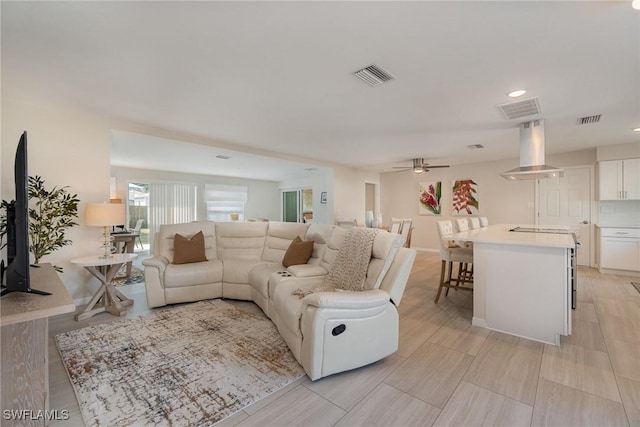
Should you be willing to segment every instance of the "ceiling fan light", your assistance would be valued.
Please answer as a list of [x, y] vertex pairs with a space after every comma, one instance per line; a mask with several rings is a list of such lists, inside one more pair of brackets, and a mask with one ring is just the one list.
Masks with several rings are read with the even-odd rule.
[[414, 168], [413, 171], [415, 174], [420, 174], [424, 172], [425, 171], [421, 168]]

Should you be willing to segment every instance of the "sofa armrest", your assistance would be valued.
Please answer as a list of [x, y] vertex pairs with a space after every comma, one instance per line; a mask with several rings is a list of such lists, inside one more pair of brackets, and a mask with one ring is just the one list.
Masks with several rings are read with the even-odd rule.
[[366, 309], [386, 306], [390, 300], [389, 294], [382, 290], [376, 289], [374, 290], [360, 291], [352, 292], [348, 291], [340, 292], [320, 292], [309, 294], [302, 299], [303, 311], [305, 306], [312, 306], [320, 308], [351, 309]]
[[328, 274], [328, 271], [324, 268], [318, 265], [306, 264], [299, 265], [294, 265], [287, 268], [287, 271], [296, 277], [304, 277], [323, 276]]
[[169, 263], [169, 261], [163, 256], [156, 256], [154, 257], [149, 258], [142, 260], [142, 264], [147, 267], [154, 267], [158, 268], [162, 273], [166, 267]]

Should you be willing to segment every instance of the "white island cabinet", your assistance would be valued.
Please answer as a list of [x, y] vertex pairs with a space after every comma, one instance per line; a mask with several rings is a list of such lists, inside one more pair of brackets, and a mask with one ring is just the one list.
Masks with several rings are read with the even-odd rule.
[[572, 264], [572, 255], [575, 250], [575, 242], [572, 234], [532, 233], [510, 232], [514, 225], [494, 225], [489, 227], [455, 234], [451, 237], [455, 240], [473, 242], [474, 261], [473, 265], [474, 279], [473, 324], [509, 334], [555, 345], [560, 345], [560, 335], [571, 335], [572, 281], [576, 266]]

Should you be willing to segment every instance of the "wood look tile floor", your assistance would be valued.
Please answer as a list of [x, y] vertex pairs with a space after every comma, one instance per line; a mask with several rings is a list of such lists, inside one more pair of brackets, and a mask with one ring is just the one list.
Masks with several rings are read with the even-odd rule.
[[[452, 291], [437, 304], [433, 303], [439, 278], [440, 260], [436, 253], [419, 252], [400, 307], [400, 345], [397, 353], [372, 365], [312, 382], [305, 377], [226, 419], [219, 425], [389, 426], [640, 426], [640, 293], [629, 283], [640, 279], [623, 276], [599, 274], [594, 268], [579, 267], [578, 307], [573, 313], [573, 336], [563, 338], [561, 347], [551, 346], [471, 326], [472, 293]], [[78, 426], [83, 424], [78, 405], [53, 339], [56, 334], [90, 325], [115, 321], [117, 317], [104, 313], [78, 323], [71, 314], [50, 318], [49, 335], [51, 409], [70, 410], [71, 419], [51, 425]], [[135, 316], [148, 312], [143, 285], [129, 285], [118, 288], [136, 301], [126, 316]], [[259, 308], [251, 302], [232, 302], [259, 313]]]

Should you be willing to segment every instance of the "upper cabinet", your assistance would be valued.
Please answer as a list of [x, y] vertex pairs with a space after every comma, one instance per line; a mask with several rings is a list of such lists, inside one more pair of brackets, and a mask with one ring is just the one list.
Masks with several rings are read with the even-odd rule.
[[638, 159], [630, 159], [599, 162], [599, 200], [640, 200], [640, 158]]

